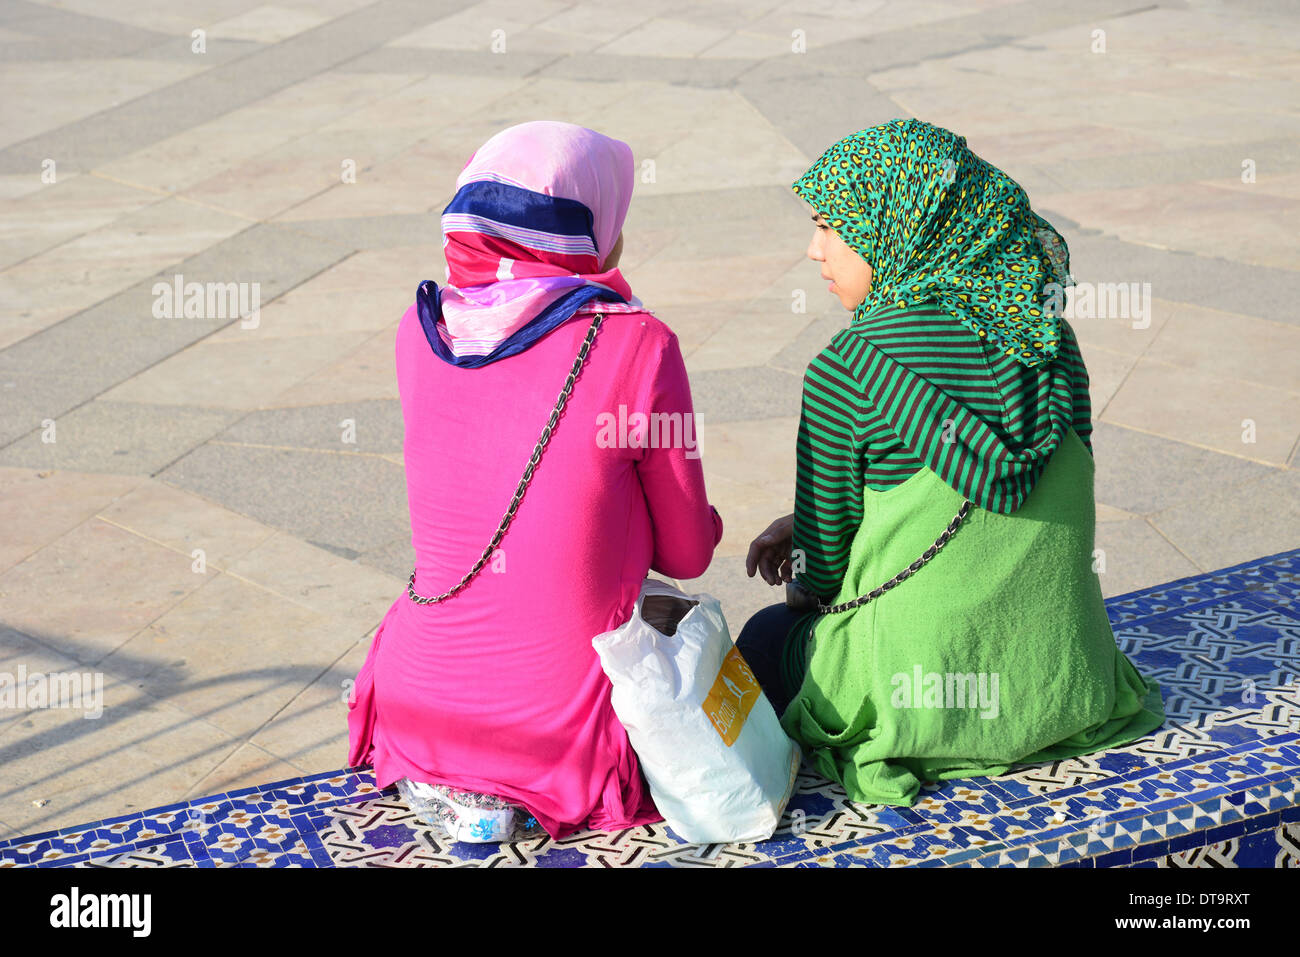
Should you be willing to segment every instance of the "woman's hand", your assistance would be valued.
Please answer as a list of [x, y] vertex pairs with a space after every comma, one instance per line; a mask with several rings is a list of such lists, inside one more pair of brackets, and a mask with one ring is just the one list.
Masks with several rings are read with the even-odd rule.
[[746, 569], [748, 577], [754, 577], [756, 569], [770, 586], [792, 580], [791, 554], [793, 545], [793, 513], [776, 520], [751, 543], [746, 560]]

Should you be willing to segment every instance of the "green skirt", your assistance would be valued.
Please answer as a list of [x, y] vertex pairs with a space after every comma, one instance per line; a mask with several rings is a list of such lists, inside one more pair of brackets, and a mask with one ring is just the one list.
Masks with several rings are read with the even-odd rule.
[[[907, 806], [914, 803], [922, 782], [1005, 773], [1012, 765], [1061, 759], [1126, 744], [1162, 726], [1164, 716], [1159, 685], [1141, 675], [1116, 645], [1093, 566], [1095, 539], [1094, 462], [1072, 429], [1047, 464], [1025, 505], [1009, 516], [974, 507], [946, 546], [913, 576], [870, 603], [852, 611], [812, 618], [791, 631], [795, 666], [785, 671], [798, 689], [781, 722], [819, 773], [842, 784], [853, 801]], [[865, 490], [863, 522], [852, 544], [848, 570], [836, 604], [875, 589], [917, 559], [951, 521], [965, 499], [926, 467], [886, 492]]]

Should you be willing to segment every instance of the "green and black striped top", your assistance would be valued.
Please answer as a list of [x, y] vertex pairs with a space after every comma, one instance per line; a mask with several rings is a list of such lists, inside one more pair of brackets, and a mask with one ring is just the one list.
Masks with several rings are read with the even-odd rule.
[[899, 484], [925, 466], [979, 507], [1003, 514], [1013, 513], [1026, 499], [1053, 452], [1072, 426], [1091, 452], [1091, 411], [1088, 376], [1072, 328], [1062, 319], [1059, 354], [1051, 361], [1030, 368], [1003, 354], [938, 307], [879, 310], [839, 332], [806, 369], [797, 448], [794, 544], [804, 563], [798, 582], [828, 602], [842, 585], [853, 539], [861, 524], [864, 489], [885, 490]]

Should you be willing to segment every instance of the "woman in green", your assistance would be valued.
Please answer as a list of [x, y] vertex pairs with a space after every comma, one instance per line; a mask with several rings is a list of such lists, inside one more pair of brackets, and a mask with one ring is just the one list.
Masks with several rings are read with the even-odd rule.
[[[792, 187], [813, 208], [817, 231], [808, 251], [853, 317], [806, 369], [798, 439], [795, 513], [775, 523], [752, 544], [746, 570], [787, 586], [787, 603], [760, 611], [744, 628], [737, 643], [811, 764], [861, 802], [910, 805], [923, 781], [1005, 773], [1012, 765], [1065, 758], [1131, 742], [1164, 723], [1159, 686], [1141, 676], [1115, 645], [1094, 567], [1095, 505], [1088, 376], [1072, 330], [1060, 315], [1063, 289], [1069, 282], [1067, 244], [1049, 224], [1031, 210], [1022, 187], [968, 150], [963, 138], [919, 120], [894, 120], [836, 142]], [[915, 573], [864, 604], [830, 611], [876, 589], [911, 566]]]

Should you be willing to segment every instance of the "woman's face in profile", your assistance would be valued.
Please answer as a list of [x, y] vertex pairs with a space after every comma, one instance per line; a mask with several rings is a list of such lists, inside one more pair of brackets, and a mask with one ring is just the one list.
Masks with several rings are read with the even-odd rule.
[[830, 291], [836, 295], [845, 309], [852, 311], [864, 300], [871, 287], [872, 267], [855, 251], [844, 243], [838, 234], [828, 226], [820, 212], [815, 212], [812, 218], [817, 227], [807, 252], [809, 258], [822, 264], [821, 274], [824, 279], [831, 280]]

